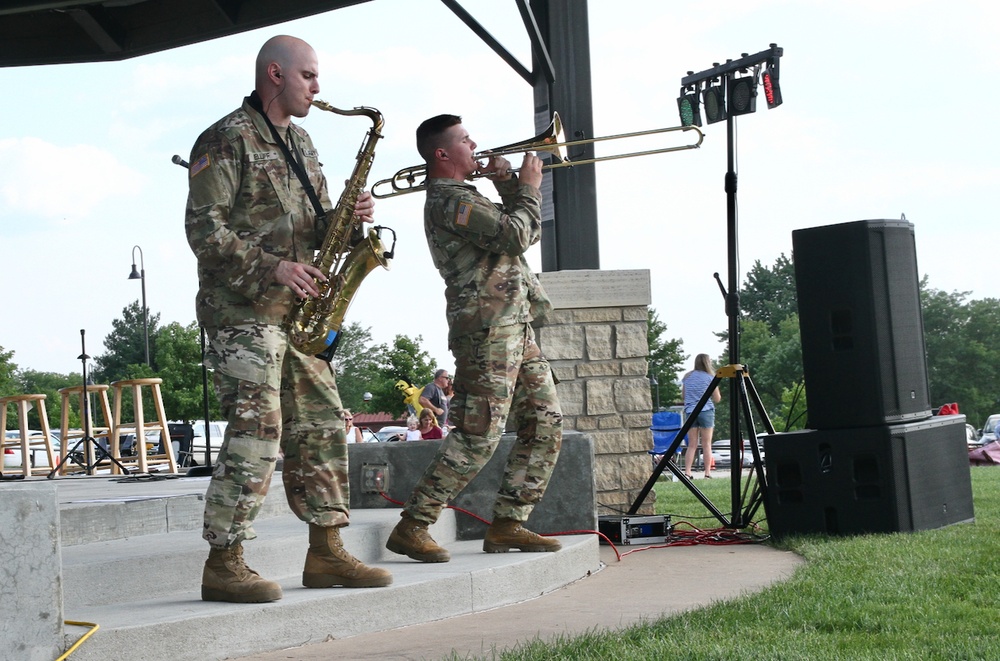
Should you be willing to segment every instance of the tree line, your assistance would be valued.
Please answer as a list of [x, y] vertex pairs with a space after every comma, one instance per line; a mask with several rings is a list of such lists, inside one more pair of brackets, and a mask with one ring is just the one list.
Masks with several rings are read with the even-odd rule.
[[[979, 428], [990, 414], [1000, 412], [1000, 301], [994, 298], [970, 299], [971, 292], [945, 292], [931, 287], [925, 275], [919, 285], [931, 406], [935, 408], [947, 403], [957, 403], [969, 423]], [[749, 271], [740, 293], [740, 362], [746, 365], [766, 411], [777, 431], [791, 431], [806, 427], [807, 392], [804, 386], [800, 335], [793, 260], [783, 254], [769, 267], [757, 260]], [[718, 438], [729, 438], [728, 384], [724, 380], [722, 405], [717, 407], [716, 425]], [[725, 350], [717, 359], [717, 365], [728, 365], [728, 356]], [[726, 331], [716, 334], [722, 340], [729, 338]], [[915, 361], [924, 356], [913, 356]]]
[[[926, 276], [919, 282], [932, 406], [956, 402], [971, 424], [979, 427], [990, 414], [1000, 412], [1000, 306], [997, 299], [969, 299], [970, 292], [944, 292], [930, 287]], [[805, 428], [807, 394], [804, 386], [793, 260], [783, 254], [769, 267], [757, 260], [747, 274], [740, 291], [740, 362], [746, 365], [765, 410], [778, 432]], [[97, 356], [91, 369], [95, 384], [149, 376], [162, 377], [164, 405], [170, 419], [195, 420], [203, 417], [200, 331], [196, 323], [160, 325], [160, 314], [149, 314], [150, 365], [146, 365], [141, 306], [137, 300], [124, 308], [104, 342], [104, 353]], [[344, 326], [343, 337], [332, 365], [344, 406], [355, 412], [385, 412], [401, 416], [405, 408], [397, 382], [421, 387], [430, 381], [437, 366], [421, 346], [422, 338], [397, 335], [392, 343], [373, 344], [370, 329], [355, 322]], [[692, 368], [681, 339], [667, 337], [667, 326], [652, 308], [648, 314], [649, 373], [652, 403], [664, 408], [681, 403], [680, 374]], [[50, 422], [61, 420], [59, 388], [81, 384], [81, 374], [60, 374], [19, 368], [14, 361], [14, 352], [0, 348], [0, 396], [21, 393], [46, 393]], [[723, 399], [716, 412], [717, 437], [729, 436], [728, 379], [721, 384]], [[209, 389], [210, 417], [217, 419], [220, 415], [211, 382]], [[70, 412], [70, 426], [80, 427], [79, 411]], [[717, 366], [730, 363], [725, 349], [715, 360]], [[724, 330], [715, 334], [724, 342], [729, 334]], [[9, 428], [17, 422], [9, 415]], [[37, 418], [29, 422], [37, 429]]]
[[[163, 379], [161, 388], [166, 414], [172, 420], [190, 421], [203, 419], [204, 401], [201, 332], [196, 322], [184, 325], [177, 322], [161, 325], [159, 313], [148, 315], [150, 365], [146, 365], [142, 307], [136, 300], [123, 309], [121, 317], [112, 321], [112, 330], [103, 340], [104, 351], [88, 365], [88, 375], [93, 383], [106, 384], [125, 379], [156, 377]], [[385, 412], [400, 416], [404, 413], [403, 395], [395, 383], [402, 381], [421, 388], [432, 380], [436, 364], [421, 346], [422, 338], [397, 335], [392, 343], [374, 344], [370, 330], [355, 322], [344, 326], [338, 351], [331, 364], [344, 406], [354, 412]], [[80, 372], [64, 374], [19, 368], [14, 359], [16, 352], [0, 347], [0, 396], [28, 393], [47, 395], [46, 407], [50, 424], [56, 430], [61, 423], [61, 388], [83, 384], [82, 363]], [[219, 419], [221, 415], [209, 372], [207, 389], [210, 419]], [[73, 401], [69, 414], [69, 427], [82, 428], [81, 414]], [[35, 430], [41, 428], [35, 408], [29, 414], [29, 426]], [[131, 410], [130, 392], [123, 393], [123, 413]], [[16, 428], [17, 419], [8, 413], [7, 428]], [[93, 409], [94, 424], [98, 424], [99, 412]], [[151, 410], [152, 403], [144, 401], [144, 410]]]

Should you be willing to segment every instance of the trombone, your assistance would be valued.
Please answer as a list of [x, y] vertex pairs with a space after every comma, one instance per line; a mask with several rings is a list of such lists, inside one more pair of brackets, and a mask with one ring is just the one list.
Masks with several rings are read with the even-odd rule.
[[[475, 154], [476, 160], [481, 161], [492, 156], [513, 154], [533, 151], [546, 152], [553, 156], [553, 162], [542, 166], [542, 170], [561, 168], [619, 159], [699, 148], [704, 138], [702, 131], [694, 125], [663, 128], [584, 139], [566, 141], [561, 120], [556, 111], [547, 130], [532, 138]], [[566, 153], [569, 147], [670, 132], [694, 130], [697, 134], [697, 141], [690, 144], [575, 160], [571, 160]], [[371, 196], [380, 199], [426, 190], [426, 164], [401, 169], [390, 178], [378, 181], [371, 188]], [[489, 174], [476, 172], [467, 179], [472, 180], [487, 176]], [[519, 169], [509, 169], [509, 173], [516, 173]], [[379, 191], [387, 187], [391, 190]]]

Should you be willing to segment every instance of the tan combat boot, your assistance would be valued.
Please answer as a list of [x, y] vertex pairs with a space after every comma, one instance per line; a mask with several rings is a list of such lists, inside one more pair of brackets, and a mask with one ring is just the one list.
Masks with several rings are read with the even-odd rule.
[[506, 518], [496, 518], [487, 530], [484, 541], [483, 550], [488, 553], [506, 553], [512, 548], [516, 548], [523, 552], [549, 552], [561, 550], [561, 543], [554, 538], [544, 537], [522, 527], [521, 522]]
[[400, 521], [391, 533], [386, 545], [387, 549], [395, 553], [403, 555], [422, 562], [446, 562], [450, 560], [450, 555], [448, 551], [437, 544], [429, 534], [428, 529], [428, 524], [412, 518], [408, 513], [404, 512]]
[[365, 565], [345, 550], [338, 527], [325, 527], [309, 524], [309, 546], [303, 572], [303, 586], [311, 588], [325, 588], [339, 586], [351, 588], [384, 587], [392, 584], [392, 575], [386, 570]]
[[258, 574], [247, 566], [243, 559], [243, 550], [240, 543], [228, 548], [212, 547], [203, 571], [202, 586], [202, 600], [207, 601], [220, 601], [238, 603], [261, 603], [279, 600], [282, 596], [282, 589], [278, 583], [261, 578]]

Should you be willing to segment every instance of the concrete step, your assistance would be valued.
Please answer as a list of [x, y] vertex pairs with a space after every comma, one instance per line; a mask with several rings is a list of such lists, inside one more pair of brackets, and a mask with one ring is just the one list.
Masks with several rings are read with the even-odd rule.
[[[450, 563], [422, 564], [384, 550], [384, 543], [398, 518], [398, 510], [354, 510], [351, 525], [342, 531], [346, 547], [361, 560], [390, 569], [394, 579], [391, 587], [368, 589], [309, 589], [301, 587], [301, 572], [307, 545], [307, 526], [291, 516], [271, 517], [255, 524], [259, 537], [244, 546], [248, 564], [283, 587], [284, 599], [268, 604], [231, 604], [203, 602], [200, 598], [200, 574], [208, 550], [200, 536], [187, 530], [79, 545], [64, 549], [64, 619], [99, 624], [100, 628], [73, 653], [74, 660], [125, 658], [158, 661], [222, 659], [432, 621], [525, 601], [587, 576], [601, 567], [596, 535], [562, 536], [563, 549], [556, 553], [483, 554], [481, 540], [455, 541], [455, 515], [449, 509], [431, 532], [453, 554]], [[68, 648], [84, 631], [67, 626], [65, 638]]]
[[[196, 530], [184, 530], [64, 547], [62, 552], [63, 598], [67, 608], [120, 603], [148, 595], [158, 596], [199, 593], [201, 575], [209, 547]], [[256, 521], [254, 527], [259, 537], [244, 544], [244, 556], [249, 566], [270, 580], [300, 580], [308, 545], [308, 525], [288, 513]], [[352, 524], [342, 530], [345, 547], [356, 557], [367, 563], [376, 563], [395, 555], [383, 548], [389, 533], [399, 518], [399, 512], [391, 510], [356, 510], [352, 515]], [[455, 520], [452, 510], [446, 510], [441, 518], [431, 529], [431, 535], [443, 545], [455, 541]]]

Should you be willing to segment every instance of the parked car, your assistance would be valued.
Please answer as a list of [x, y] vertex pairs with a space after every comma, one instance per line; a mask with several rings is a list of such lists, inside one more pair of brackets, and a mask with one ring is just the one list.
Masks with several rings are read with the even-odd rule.
[[[730, 441], [727, 439], [712, 442], [712, 454], [716, 461], [715, 468], [728, 468], [732, 467]], [[749, 439], [744, 439], [740, 463], [743, 468], [748, 468], [753, 466], [753, 455]], [[758, 436], [758, 449], [763, 462], [764, 454], [762, 435]]]
[[405, 436], [407, 429], [406, 427], [398, 426], [386, 426], [375, 432], [375, 436], [378, 438], [379, 442], [392, 442], [405, 440]]
[[[21, 448], [17, 447], [5, 447], [4, 452], [4, 469], [19, 470], [23, 467]], [[40, 447], [31, 447], [29, 459], [31, 467], [39, 467], [50, 466], [44, 450]], [[60, 446], [59, 432], [51, 432], [50, 439], [57, 464], [59, 460]], [[5, 439], [20, 439], [20, 430], [5, 430]], [[38, 430], [29, 430], [29, 438], [43, 438], [43, 433]]]
[[366, 443], [375, 442], [380, 442], [378, 437], [375, 432], [370, 429], [366, 427], [359, 427], [362, 435], [362, 441]]
[[[119, 443], [120, 452], [122, 456], [136, 456], [137, 452], [136, 443], [136, 434], [130, 433], [121, 435]], [[154, 431], [148, 431], [144, 432], [146, 451], [147, 453], [161, 444], [161, 433], [158, 429]], [[102, 441], [102, 448], [104, 444]]]
[[[205, 435], [205, 421], [197, 421], [192, 424], [194, 434], [191, 449], [191, 465], [203, 465], [205, 461], [206, 440]], [[228, 421], [210, 421], [208, 429], [211, 448], [210, 457], [212, 464], [216, 462], [223, 440], [225, 431], [228, 425]]]
[[1000, 422], [1000, 414], [991, 414], [986, 420], [980, 432], [979, 433], [978, 446], [983, 446], [997, 440], [995, 432], [997, 423]]
[[981, 447], [981, 440], [978, 431], [970, 424], [966, 424], [965, 426], [967, 445], [968, 449], [970, 450]]

